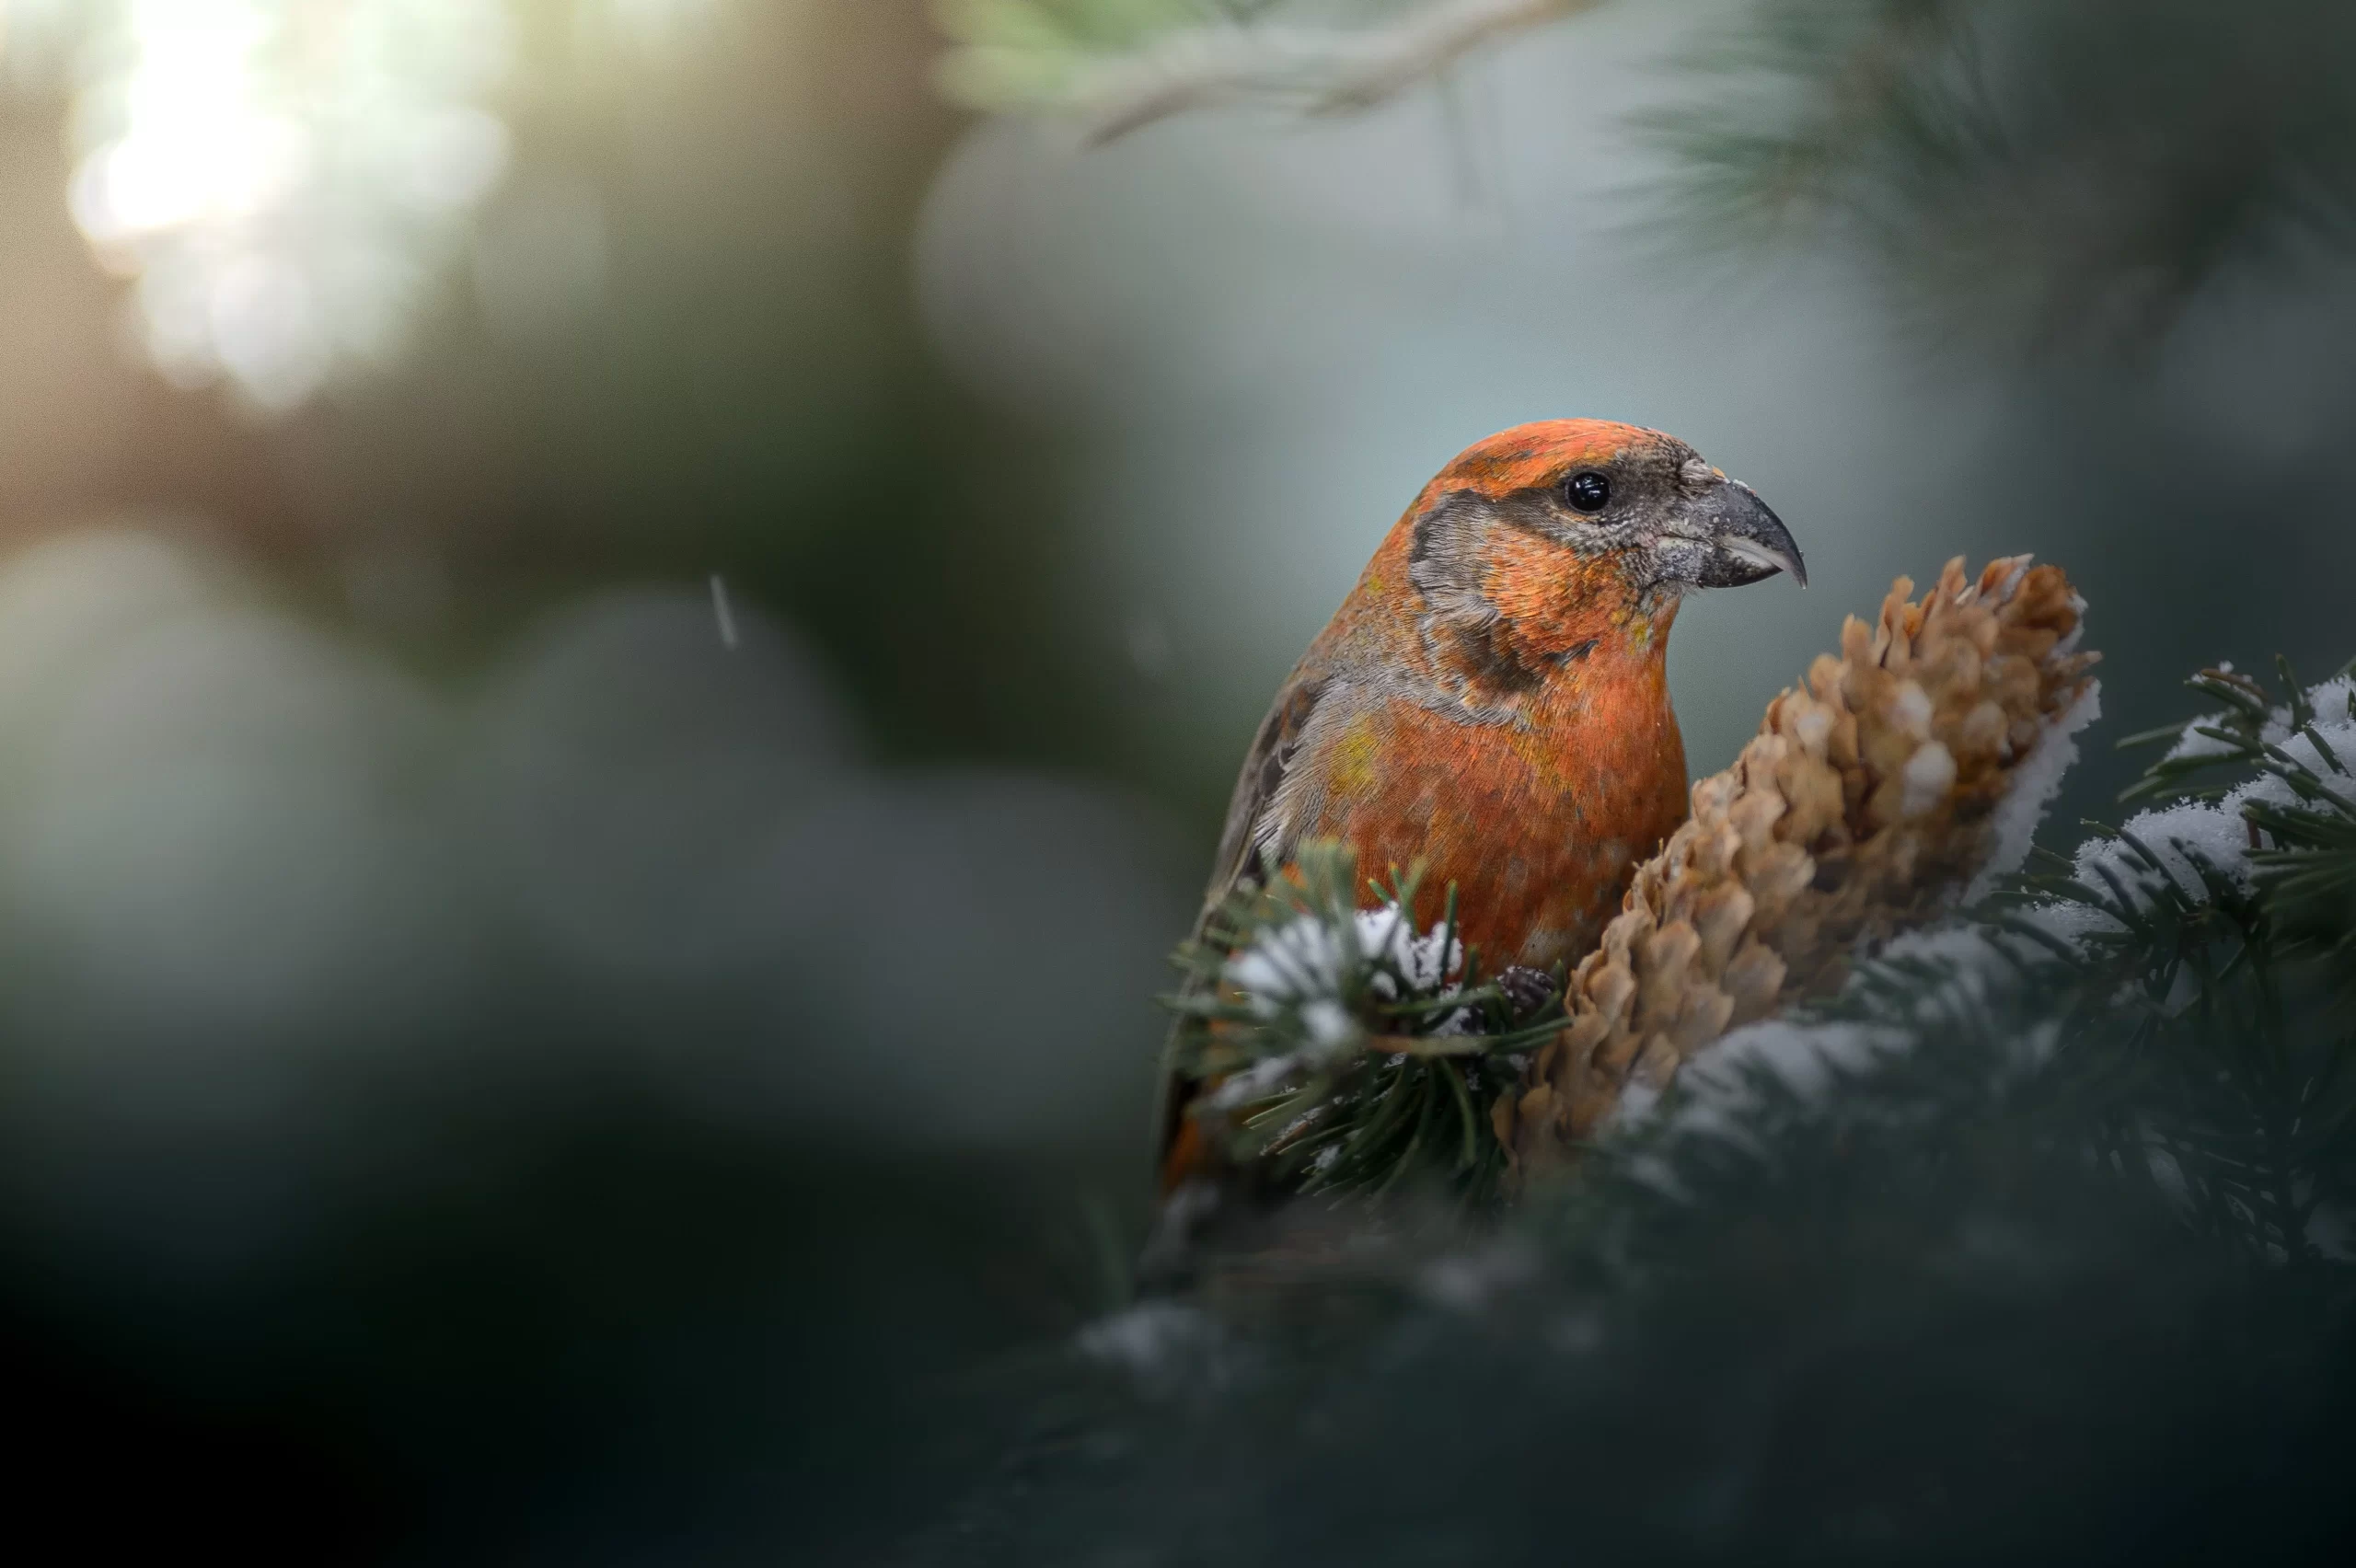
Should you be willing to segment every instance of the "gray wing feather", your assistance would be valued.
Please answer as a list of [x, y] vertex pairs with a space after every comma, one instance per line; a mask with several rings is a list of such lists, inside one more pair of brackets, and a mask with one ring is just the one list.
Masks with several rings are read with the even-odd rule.
[[1233, 792], [1201, 914], [1205, 917], [1248, 875], [1265, 877], [1291, 847], [1281, 829], [1272, 837], [1267, 816], [1301, 748], [1303, 738], [1328, 684], [1322, 675], [1298, 674], [1278, 694], [1248, 752]]
[[[1204, 935], [1211, 916], [1247, 876], [1265, 879], [1281, 864], [1298, 835], [1268, 818], [1301, 748], [1306, 732], [1330, 684], [1323, 673], [1299, 669], [1279, 692], [1255, 734], [1236, 783], [1203, 905], [1191, 934], [1198, 941]], [[1155, 1117], [1158, 1165], [1166, 1155], [1190, 1096], [1172, 1068], [1189, 1021], [1183, 1017], [1173, 1023], [1165, 1049], [1164, 1066]]]

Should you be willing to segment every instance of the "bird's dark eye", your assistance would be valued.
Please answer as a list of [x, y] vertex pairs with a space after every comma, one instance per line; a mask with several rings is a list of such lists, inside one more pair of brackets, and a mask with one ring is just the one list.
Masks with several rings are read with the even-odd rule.
[[1569, 504], [1578, 512], [1589, 513], [1600, 512], [1609, 502], [1611, 492], [1610, 481], [1604, 474], [1590, 470], [1576, 474], [1565, 484], [1565, 492]]

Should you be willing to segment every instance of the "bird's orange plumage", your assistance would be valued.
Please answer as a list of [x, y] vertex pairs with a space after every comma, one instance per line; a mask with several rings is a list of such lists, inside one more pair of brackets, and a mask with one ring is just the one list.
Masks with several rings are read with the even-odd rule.
[[[1634, 868], [1686, 815], [1687, 771], [1666, 680], [1666, 643], [1683, 591], [1801, 569], [1796, 546], [1764, 505], [1673, 438], [1623, 423], [1570, 419], [1522, 425], [1470, 447], [1428, 484], [1383, 540], [1351, 594], [1282, 687], [1244, 766], [1209, 892], [1214, 905], [1241, 878], [1281, 875], [1299, 843], [1338, 838], [1369, 876], [1422, 863], [1428, 887], [1457, 887], [1461, 930], [1496, 966], [1575, 961], [1598, 940]], [[1195, 1160], [1200, 1142], [1172, 1120], [1172, 1178]], [[1578, 481], [1603, 483], [1610, 500], [1589, 507], [1573, 490]]]
[[[1485, 542], [1483, 587], [1500, 613], [1489, 650], [1422, 648], [1409, 567], [1416, 520], [1438, 499], [1465, 490], [1496, 497], [1548, 485], [1561, 472], [1603, 462], [1653, 432], [1602, 421], [1565, 421], [1524, 426], [1479, 444], [1445, 469], [1394, 526], [1303, 664], [1341, 663], [1351, 650], [1372, 648], [1404, 665], [1435, 664], [1443, 683], [1461, 682], [1487, 710], [1511, 713], [1509, 722], [1471, 722], [1398, 691], [1368, 707], [1322, 759], [1329, 787], [1322, 812], [1296, 828], [1297, 837], [1341, 839], [1370, 875], [1423, 862], [1430, 887], [1457, 886], [1462, 929], [1492, 963], [1546, 964], [1578, 956], [1598, 939], [1634, 865], [1683, 820], [1688, 782], [1681, 738], [1669, 700], [1665, 647], [1678, 603], [1672, 598], [1647, 615], [1614, 558], [1573, 562], [1535, 535], [1499, 530]], [[1524, 689], [1484, 676], [1498, 651], [1543, 678]]]

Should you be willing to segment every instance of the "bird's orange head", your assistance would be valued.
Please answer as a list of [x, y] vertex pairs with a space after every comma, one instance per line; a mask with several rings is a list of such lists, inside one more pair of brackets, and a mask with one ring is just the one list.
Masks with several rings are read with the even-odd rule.
[[1461, 454], [1426, 489], [1400, 524], [1392, 541], [1426, 608], [1425, 636], [1456, 642], [1448, 662], [1478, 685], [1507, 688], [1608, 645], [1657, 653], [1681, 595], [1692, 589], [1751, 583], [1783, 570], [1806, 585], [1802, 554], [1781, 521], [1750, 488], [1729, 478], [1682, 442], [1658, 432], [1602, 420], [1555, 420], [1522, 425], [1485, 439]]

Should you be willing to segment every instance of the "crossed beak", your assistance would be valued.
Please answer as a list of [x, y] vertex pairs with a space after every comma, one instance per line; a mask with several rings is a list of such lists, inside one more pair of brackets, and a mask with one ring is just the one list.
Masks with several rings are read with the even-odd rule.
[[1714, 486], [1692, 513], [1692, 529], [1712, 546], [1693, 581], [1700, 587], [1738, 586], [1761, 581], [1779, 571], [1787, 571], [1803, 589], [1808, 580], [1802, 553], [1784, 525], [1757, 494], [1739, 481], [1725, 480]]

